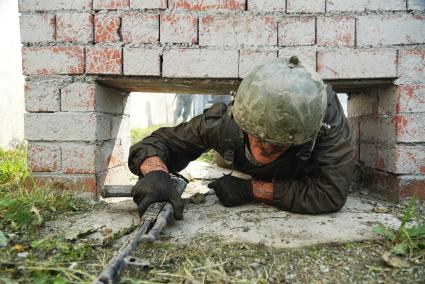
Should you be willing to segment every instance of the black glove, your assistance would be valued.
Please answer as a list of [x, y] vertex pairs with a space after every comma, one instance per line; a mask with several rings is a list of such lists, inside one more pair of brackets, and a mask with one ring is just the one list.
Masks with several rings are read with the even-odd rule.
[[150, 205], [156, 202], [169, 201], [172, 205], [174, 209], [174, 218], [179, 221], [183, 216], [184, 202], [175, 188], [170, 175], [166, 172], [160, 170], [156, 170], [150, 172], [138, 180], [136, 184], [132, 189], [133, 200], [138, 206], [139, 215], [142, 216]]
[[254, 199], [253, 194], [253, 190], [251, 180], [247, 180], [239, 178], [229, 175], [224, 175], [224, 176], [208, 184], [208, 187], [214, 189], [217, 196], [224, 206], [229, 207], [240, 205], [251, 201]]

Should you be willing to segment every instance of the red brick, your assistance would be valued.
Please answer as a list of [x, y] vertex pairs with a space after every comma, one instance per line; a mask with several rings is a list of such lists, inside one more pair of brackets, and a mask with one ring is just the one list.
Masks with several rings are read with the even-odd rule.
[[338, 16], [334, 17], [317, 17], [317, 45], [334, 46], [354, 46], [355, 30], [355, 20], [353, 17]]
[[107, 10], [126, 9], [130, 8], [129, 7], [129, 0], [93, 0], [93, 9], [96, 10], [106, 9]]
[[121, 20], [117, 14], [111, 13], [99, 13], [95, 15], [95, 42], [119, 42], [120, 40], [119, 31]]
[[160, 17], [161, 21], [160, 28], [160, 32], [161, 42], [168, 43], [189, 43], [193, 44], [197, 43], [197, 17], [192, 15], [184, 15], [172, 13], [163, 13]]
[[93, 41], [93, 15], [88, 13], [58, 13], [56, 19], [56, 37], [57, 41], [72, 42], [83, 42], [85, 43]]
[[423, 81], [425, 77], [425, 49], [417, 48], [407, 48], [399, 50], [399, 61], [398, 76], [402, 77], [402, 79], [407, 79], [411, 81]]
[[87, 74], [121, 74], [122, 58], [122, 51], [120, 47], [103, 47], [96, 46], [92, 47], [87, 47], [87, 53], [86, 57], [87, 63]]
[[199, 46], [227, 46], [236, 47], [241, 45], [248, 46], [276, 46], [277, 42], [277, 22], [275, 16], [243, 16], [222, 15], [218, 16], [205, 16], [200, 18], [199, 29]]
[[169, 0], [168, 3], [169, 9], [188, 10], [196, 11], [211, 10], [245, 10], [245, 0]]
[[28, 165], [32, 172], [53, 172], [61, 170], [61, 148], [58, 144], [48, 143], [37, 143], [29, 142], [28, 147]]
[[51, 47], [22, 47], [22, 57], [23, 75], [42, 75], [65, 74], [84, 74], [84, 48], [75, 46], [53, 46]]
[[97, 195], [97, 183], [96, 174], [52, 174], [34, 173], [31, 177], [27, 179], [26, 184], [27, 188], [31, 188], [35, 185], [40, 187], [44, 186], [48, 186], [59, 190], [63, 190], [90, 192]]
[[129, 13], [122, 16], [122, 31], [123, 41], [126, 43], [154, 43], [158, 42], [159, 38], [159, 15], [157, 14], [131, 13]]
[[314, 45], [315, 41], [315, 17], [285, 17], [279, 24], [279, 31], [278, 38], [279, 46], [287, 46], [310, 45]]

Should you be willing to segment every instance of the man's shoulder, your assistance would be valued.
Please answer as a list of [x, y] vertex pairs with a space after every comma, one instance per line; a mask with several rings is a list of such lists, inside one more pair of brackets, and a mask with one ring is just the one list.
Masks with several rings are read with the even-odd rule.
[[217, 118], [221, 117], [227, 112], [228, 108], [228, 106], [224, 103], [217, 103], [204, 110], [204, 114], [206, 118], [211, 118], [209, 117], [215, 118], [213, 117]]

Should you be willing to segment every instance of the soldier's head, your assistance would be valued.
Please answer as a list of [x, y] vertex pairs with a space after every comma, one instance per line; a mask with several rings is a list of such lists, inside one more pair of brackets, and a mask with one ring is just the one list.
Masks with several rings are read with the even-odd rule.
[[257, 161], [267, 163], [274, 160], [288, 149], [289, 145], [297, 145], [315, 141], [325, 113], [327, 98], [324, 83], [317, 73], [299, 61], [298, 57], [294, 56], [289, 59], [283, 58], [275, 59], [258, 66], [252, 70], [248, 76], [244, 78], [237, 92], [233, 106], [233, 115], [236, 122], [243, 131], [248, 134], [251, 153]]

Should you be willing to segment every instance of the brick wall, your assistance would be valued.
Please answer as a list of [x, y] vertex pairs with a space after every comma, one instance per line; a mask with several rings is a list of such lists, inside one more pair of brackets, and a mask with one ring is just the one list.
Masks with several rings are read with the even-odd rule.
[[118, 150], [121, 162], [113, 164], [110, 155], [120, 145], [127, 146], [117, 134], [116, 125], [125, 124], [128, 115], [123, 111], [126, 94], [99, 86], [97, 79], [107, 76], [124, 79], [150, 78], [154, 80], [173, 79], [241, 79], [257, 64], [275, 58], [296, 55], [328, 81], [386, 78], [396, 78], [392, 87], [350, 93], [349, 106], [352, 126], [357, 138], [359, 160], [364, 167], [369, 187], [394, 199], [412, 194], [425, 197], [424, 129], [425, 91], [425, 6], [421, 0], [218, 0], [20, 0], [23, 72], [26, 76], [26, 137], [29, 141], [29, 165], [39, 179], [66, 183], [78, 181], [94, 190], [102, 184], [109, 169], [125, 165], [125, 151]]

